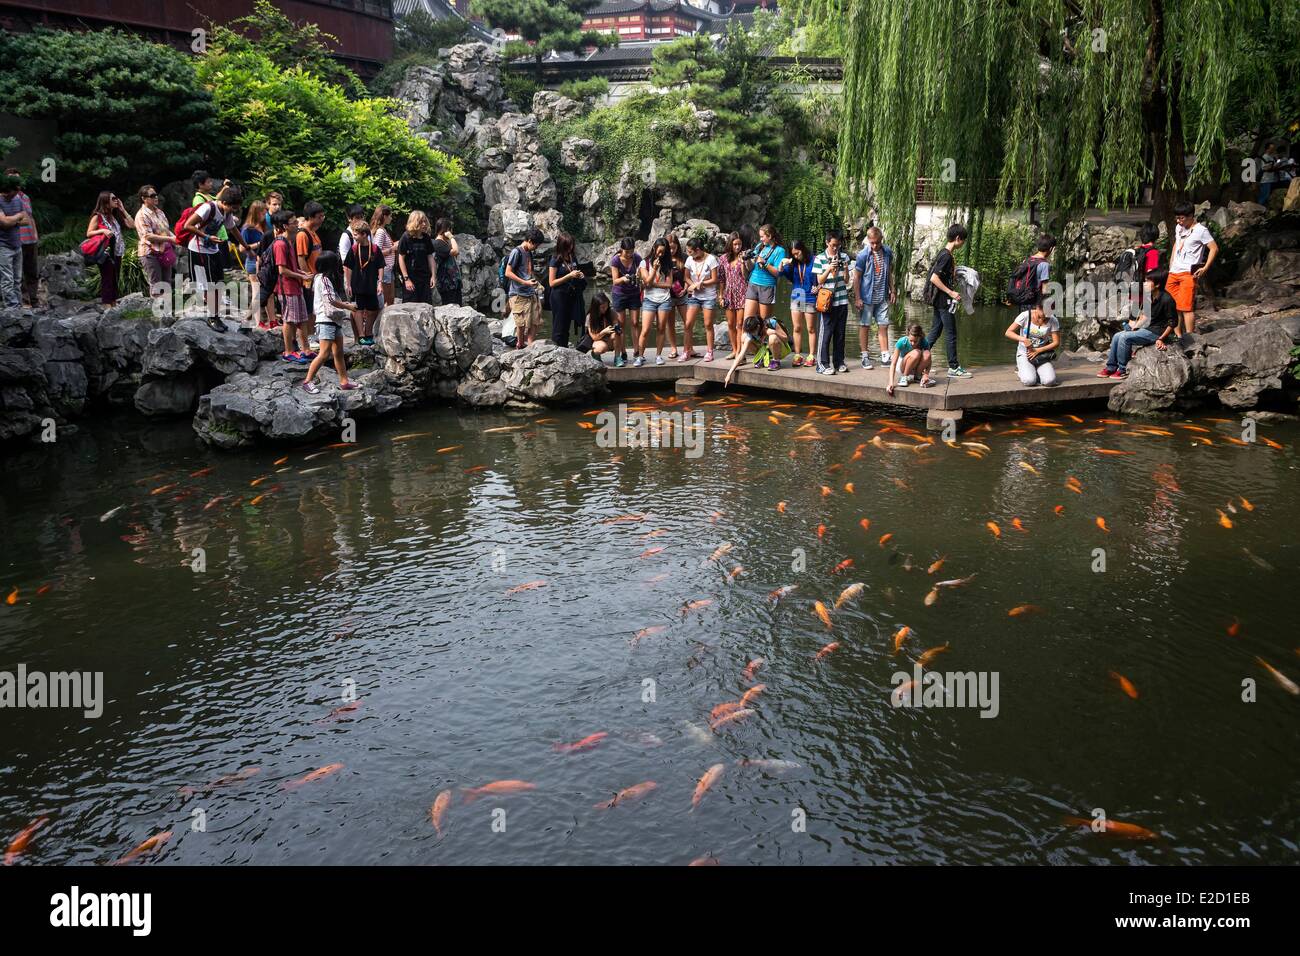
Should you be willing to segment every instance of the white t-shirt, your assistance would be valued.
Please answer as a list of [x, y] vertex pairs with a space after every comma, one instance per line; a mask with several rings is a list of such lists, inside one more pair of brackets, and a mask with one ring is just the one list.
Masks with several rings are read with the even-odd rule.
[[[694, 257], [688, 256], [685, 261], [685, 268], [692, 282], [698, 282], [712, 271], [717, 278], [718, 260], [714, 255], [709, 254], [702, 260], [697, 261]], [[716, 299], [717, 295], [717, 284], [699, 287], [701, 288], [692, 295], [703, 300]]]
[[1180, 225], [1175, 226], [1175, 243], [1170, 265], [1170, 273], [1190, 273], [1197, 267], [1204, 249], [1214, 238], [1204, 224], [1197, 223], [1189, 230]]
[[[1060, 330], [1060, 324], [1057, 318], [1045, 314], [1043, 324], [1032, 324], [1031, 319], [1031, 313], [1027, 310], [1020, 313], [1015, 320], [1017, 326], [1029, 337], [1047, 344], [1050, 340], [1052, 333]], [[1027, 354], [1027, 347], [1022, 341], [1017, 348], [1017, 356], [1023, 356]], [[1028, 325], [1028, 332], [1024, 331]]]
[[223, 225], [227, 228], [227, 234], [238, 233], [238, 219], [232, 214], [224, 214], [216, 202], [209, 202], [201, 205], [195, 210], [200, 216], [199, 227], [187, 244], [188, 250], [205, 255], [215, 254], [219, 251], [220, 241], [217, 235]]
[[330, 300], [339, 298], [329, 277], [324, 274], [320, 274], [315, 277], [315, 282], [320, 283], [319, 292], [315, 295], [314, 306], [314, 314], [316, 323], [340, 324], [344, 312], [332, 305]]

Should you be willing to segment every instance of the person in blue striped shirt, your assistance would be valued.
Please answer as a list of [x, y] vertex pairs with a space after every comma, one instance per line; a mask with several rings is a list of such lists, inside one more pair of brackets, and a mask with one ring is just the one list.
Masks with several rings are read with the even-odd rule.
[[849, 258], [841, 249], [842, 239], [838, 231], [832, 230], [827, 233], [825, 250], [813, 260], [814, 290], [828, 289], [833, 293], [829, 310], [820, 313], [819, 332], [817, 338], [817, 370], [819, 374], [830, 375], [849, 371], [845, 363], [845, 335], [849, 298], [848, 284], [850, 268]]

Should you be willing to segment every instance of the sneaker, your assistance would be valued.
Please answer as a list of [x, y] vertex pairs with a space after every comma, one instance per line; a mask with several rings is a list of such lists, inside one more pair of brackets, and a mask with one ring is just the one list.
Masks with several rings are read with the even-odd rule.
[[298, 364], [310, 364], [313, 360], [313, 356], [306, 353], [296, 353], [294, 359], [292, 360]]
[[881, 366], [888, 366], [892, 358], [892, 353], [886, 351], [881, 354], [880, 361]]
[[1119, 369], [1112, 373], [1111, 377], [1117, 379], [1123, 379], [1127, 377], [1127, 369]]
[[845, 364], [840, 364], [837, 369], [838, 374], [843, 374], [848, 372], [848, 368]]
[[1118, 374], [1118, 370], [1114, 370], [1104, 367], [1097, 373], [1097, 377], [1104, 378], [1110, 378], [1115, 376]]
[[907, 375], [901, 375], [896, 383], [898, 387], [907, 387], [910, 383], [910, 377]]
[[960, 366], [949, 369], [948, 374], [949, 377], [971, 377], [971, 373]]
[[290, 352], [282, 352], [280, 357], [284, 361], [291, 363], [295, 363], [298, 357], [298, 353]]
[[206, 324], [213, 330], [217, 332], [224, 332], [226, 331], [224, 323], [220, 318], [213, 316], [209, 316], [206, 320]]
[[308, 346], [309, 350], [315, 351], [319, 350], [319, 340], [314, 338], [309, 338], [308, 342]]
[[792, 367], [797, 368], [804, 366], [804, 361], [802, 355], [796, 354], [792, 361]]
[[754, 367], [757, 369], [765, 368], [764, 367], [765, 364], [763, 360], [759, 359], [754, 362]]
[[656, 355], [655, 362], [656, 366], [661, 366], [665, 364], [665, 359], [663, 355]]
[[780, 362], [774, 359], [769, 361], [767, 368], [769, 370], [779, 370], [781, 366]]
[[318, 394], [320, 390], [319, 386], [314, 382], [309, 382], [305, 381], [301, 384], [301, 388], [305, 391], [311, 394]]
[[643, 355], [639, 355], [634, 358], [633, 367], [638, 368], [643, 367], [645, 363], [645, 358]]
[[349, 381], [339, 386], [341, 390], [355, 390], [360, 388], [361, 386], [355, 382]]
[[816, 360], [814, 355], [810, 353], [807, 356], [804, 361], [805, 366], [812, 366], [816, 364]]
[[706, 350], [703, 361], [709, 363], [714, 362], [714, 354], [713, 350]]
[[926, 375], [920, 382], [920, 387], [924, 388], [933, 387], [937, 384], [936, 380]]
[[618, 368], [622, 368], [627, 364], [625, 357], [621, 356], [615, 356], [614, 367]]
[[818, 369], [818, 373], [824, 375], [832, 375], [836, 374], [835, 369], [828, 367], [823, 367]]
[[872, 370], [874, 367], [870, 360], [868, 355], [863, 354], [861, 358], [861, 367], [865, 370]]

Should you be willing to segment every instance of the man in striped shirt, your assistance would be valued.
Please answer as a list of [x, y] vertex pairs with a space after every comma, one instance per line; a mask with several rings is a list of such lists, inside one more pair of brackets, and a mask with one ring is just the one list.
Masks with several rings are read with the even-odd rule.
[[849, 299], [848, 283], [850, 262], [841, 249], [842, 240], [838, 231], [832, 230], [827, 233], [825, 250], [813, 259], [814, 292], [824, 288], [831, 290], [832, 299], [829, 311], [820, 313], [818, 338], [817, 373], [829, 375], [848, 372], [845, 362], [845, 331]]

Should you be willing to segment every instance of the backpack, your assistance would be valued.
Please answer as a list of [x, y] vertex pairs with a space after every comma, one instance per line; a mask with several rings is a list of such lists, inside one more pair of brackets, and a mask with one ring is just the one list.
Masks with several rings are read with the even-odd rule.
[[1115, 275], [1116, 281], [1123, 282], [1134, 281], [1141, 270], [1141, 262], [1146, 256], [1138, 257], [1136, 249], [1125, 249], [1115, 263]]
[[498, 270], [498, 284], [501, 289], [508, 291], [509, 282], [506, 275], [506, 270], [510, 256], [509, 252], [500, 259]]
[[186, 207], [182, 212], [174, 227], [173, 233], [177, 243], [182, 246], [186, 245], [190, 239], [194, 238], [196, 233], [186, 228], [186, 224], [192, 215], [200, 208], [205, 205], [211, 205], [211, 203], [204, 203], [199, 206]]
[[262, 289], [273, 289], [278, 282], [279, 268], [275, 260], [274, 247], [276, 241], [283, 241], [287, 244], [288, 240], [285, 236], [273, 237], [271, 242], [263, 244], [258, 253], [257, 266], [257, 276], [259, 284]]
[[1008, 296], [1012, 303], [1026, 309], [1039, 304], [1041, 291], [1038, 279], [1038, 264], [1046, 260], [1032, 256], [1019, 264], [1013, 272], [1008, 283]]

